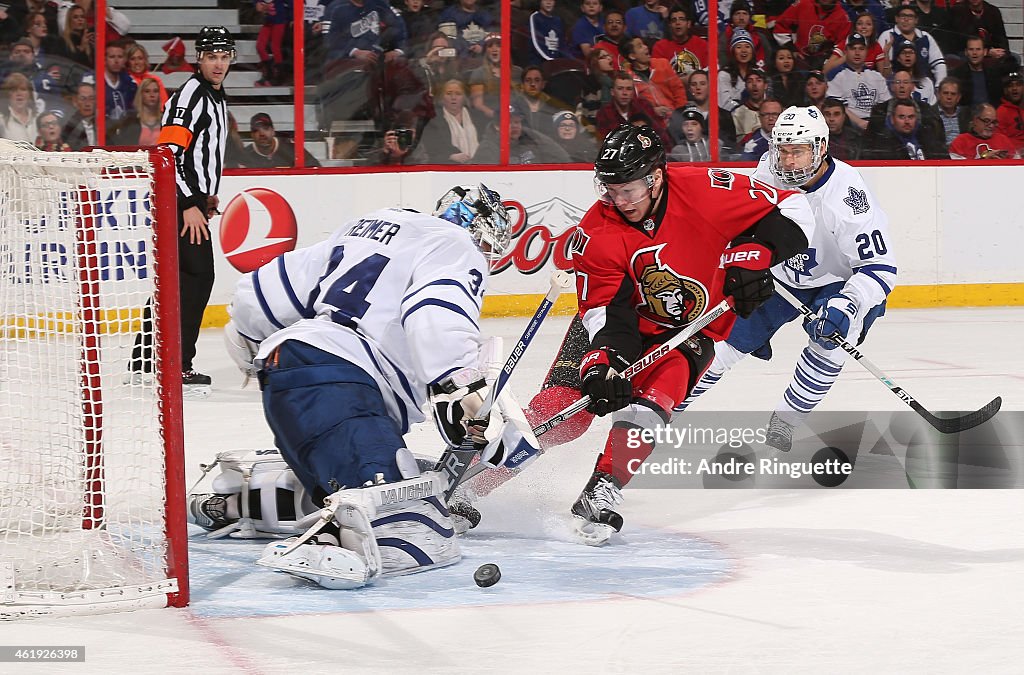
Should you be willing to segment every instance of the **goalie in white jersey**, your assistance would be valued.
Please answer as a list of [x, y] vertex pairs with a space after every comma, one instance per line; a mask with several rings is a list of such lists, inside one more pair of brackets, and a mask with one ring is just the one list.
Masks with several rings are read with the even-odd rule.
[[[771, 268], [776, 282], [784, 284], [804, 304], [818, 312], [816, 318], [803, 326], [811, 339], [799, 356], [792, 381], [774, 410], [767, 433], [767, 445], [785, 452], [791, 449], [793, 429], [817, 406], [837, 379], [847, 355], [829, 337], [837, 332], [844, 338], [859, 345], [875, 319], [884, 314], [886, 298], [895, 285], [897, 270], [893, 255], [887, 217], [855, 168], [827, 155], [829, 130], [819, 110], [813, 107], [791, 107], [783, 112], [773, 130], [769, 151], [761, 159], [753, 176], [758, 180], [779, 187], [803, 189], [811, 205], [817, 225], [808, 249]], [[681, 411], [721, 379], [724, 374], [749, 353], [766, 360], [772, 357], [770, 339], [781, 326], [799, 317], [801, 313], [776, 293], [747, 319], [738, 319], [726, 341], [716, 343], [716, 357], [687, 400], [675, 409]]]
[[[485, 421], [472, 419], [483, 402], [486, 385], [480, 366], [480, 311], [489, 269], [488, 255], [499, 256], [510, 242], [510, 221], [498, 194], [483, 186], [453, 188], [439, 201], [433, 216], [402, 209], [381, 209], [340, 226], [327, 240], [279, 257], [239, 280], [230, 310], [232, 319], [225, 331], [229, 349], [239, 366], [259, 376], [265, 413], [281, 455], [314, 505], [326, 504], [320, 524], [298, 539], [269, 545], [259, 563], [336, 588], [358, 588], [381, 575], [403, 573], [456, 562], [459, 554], [449, 514], [443, 502], [443, 480], [432, 471], [421, 474], [402, 437], [413, 424], [425, 420], [422, 410], [429, 393], [438, 426], [448, 443], [458, 446], [468, 432], [483, 447]], [[221, 493], [192, 499], [192, 520], [211, 529], [235, 522], [250, 502], [258, 503], [257, 528], [288, 533], [279, 521], [301, 521], [304, 499], [286, 500], [287, 515], [269, 516], [274, 488], [299, 489], [277, 466], [252, 469], [238, 500]], [[228, 461], [218, 484], [230, 484]], [[262, 491], [259, 499], [248, 499], [248, 488]]]

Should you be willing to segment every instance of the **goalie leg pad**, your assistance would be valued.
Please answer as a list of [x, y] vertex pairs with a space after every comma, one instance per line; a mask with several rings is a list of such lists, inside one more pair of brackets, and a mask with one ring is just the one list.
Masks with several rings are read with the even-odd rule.
[[383, 576], [397, 576], [454, 564], [462, 558], [454, 527], [447, 509], [438, 496], [411, 502], [403, 508], [381, 516], [372, 521], [374, 535], [380, 552]]
[[296, 547], [297, 538], [274, 543], [267, 546], [257, 564], [315, 582], [325, 588], [337, 590], [355, 589], [370, 584], [381, 575], [381, 558], [370, 520], [371, 507], [367, 505], [365, 497], [359, 490], [342, 490], [330, 496], [326, 509], [333, 511], [338, 533], [336, 537], [324, 532]]
[[433, 471], [422, 476], [393, 483], [339, 491], [330, 496], [324, 511], [332, 513], [338, 536], [327, 535], [329, 529], [316, 524], [317, 534], [296, 546], [300, 538], [277, 542], [266, 548], [258, 564], [313, 581], [326, 588], [339, 589], [357, 588], [371, 583], [380, 576], [400, 575], [452, 564], [462, 558], [448, 512], [440, 500], [444, 487], [442, 477]]

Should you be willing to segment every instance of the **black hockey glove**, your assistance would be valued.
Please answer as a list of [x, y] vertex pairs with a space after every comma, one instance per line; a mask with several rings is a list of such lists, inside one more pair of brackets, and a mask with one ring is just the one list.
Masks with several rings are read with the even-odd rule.
[[739, 317], [747, 318], [774, 293], [774, 283], [770, 272], [772, 252], [765, 245], [751, 238], [738, 238], [722, 255], [722, 264], [725, 270], [725, 279], [722, 290], [726, 296], [732, 296], [734, 300], [734, 310]]
[[626, 360], [611, 349], [604, 348], [592, 351], [583, 358], [580, 369], [581, 383], [580, 390], [583, 395], [589, 396], [591, 400], [587, 410], [599, 416], [602, 416], [628, 406], [633, 397], [633, 388], [631, 382], [618, 374], [630, 365]]
[[464, 368], [439, 382], [429, 386], [430, 396], [436, 425], [445, 442], [452, 447], [459, 447], [468, 433], [475, 446], [482, 447], [487, 443], [484, 433], [488, 425], [489, 417], [476, 419], [487, 394], [486, 383], [476, 370]]

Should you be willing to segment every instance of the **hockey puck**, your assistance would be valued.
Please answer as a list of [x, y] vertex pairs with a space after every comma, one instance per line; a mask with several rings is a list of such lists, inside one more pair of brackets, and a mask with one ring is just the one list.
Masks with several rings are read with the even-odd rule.
[[475, 572], [473, 577], [477, 586], [485, 588], [492, 586], [500, 580], [501, 576], [500, 570], [498, 566], [494, 564], [483, 564]]

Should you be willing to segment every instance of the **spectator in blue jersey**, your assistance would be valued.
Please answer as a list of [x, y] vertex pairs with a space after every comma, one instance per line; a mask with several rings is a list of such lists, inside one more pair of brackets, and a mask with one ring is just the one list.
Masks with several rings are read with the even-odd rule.
[[758, 161], [764, 153], [768, 150], [773, 129], [783, 109], [781, 103], [776, 99], [765, 99], [759, 108], [758, 115], [760, 126], [745, 136], [738, 144], [741, 154], [739, 159], [746, 161]]
[[459, 0], [442, 11], [438, 21], [438, 29], [443, 32], [455, 41], [461, 55], [481, 56], [483, 52], [483, 41], [490, 32], [497, 32], [498, 27], [489, 11], [478, 8], [478, 0]]
[[540, 0], [538, 10], [531, 14], [529, 20], [530, 48], [528, 63], [537, 64], [567, 56], [565, 45], [565, 27], [561, 18], [553, 14], [555, 6], [555, 0]]
[[660, 0], [644, 0], [642, 4], [631, 8], [625, 12], [626, 33], [633, 37], [649, 38], [653, 40], [662, 39], [665, 35], [665, 28], [669, 13], [668, 5], [661, 4]]
[[580, 7], [581, 15], [573, 26], [568, 40], [570, 52], [574, 57], [586, 59], [593, 47], [597, 38], [604, 33], [604, 20], [602, 14], [603, 6], [601, 0], [582, 0]]
[[111, 122], [121, 121], [133, 107], [137, 88], [136, 83], [126, 69], [126, 51], [124, 42], [117, 41], [107, 45], [105, 53], [105, 70], [104, 74], [106, 86], [105, 102], [106, 106], [106, 119]]
[[324, 17], [330, 24], [327, 40], [328, 73], [332, 70], [332, 62], [350, 59], [365, 65], [376, 65], [381, 58], [390, 61], [404, 54], [406, 47], [407, 33], [405, 24], [398, 12], [383, 0], [336, 0], [327, 7]]
[[926, 65], [933, 82], [939, 82], [947, 76], [947, 69], [943, 53], [934, 37], [930, 34], [917, 28], [918, 22], [918, 11], [915, 5], [902, 5], [895, 12], [895, 28], [882, 33], [879, 38], [879, 43], [891, 61], [895, 62], [895, 56], [892, 52], [893, 48], [904, 41], [908, 41], [914, 44], [919, 61]]

